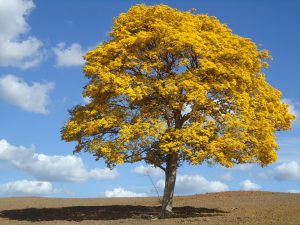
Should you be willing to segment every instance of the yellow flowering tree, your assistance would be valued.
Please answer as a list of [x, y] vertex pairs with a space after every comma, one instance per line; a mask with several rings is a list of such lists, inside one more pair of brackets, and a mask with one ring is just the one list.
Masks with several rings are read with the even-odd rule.
[[102, 158], [112, 169], [116, 164], [131, 163], [142, 161], [165, 171], [165, 187], [162, 206], [161, 217], [165, 217], [172, 213], [172, 203], [177, 169], [183, 162], [198, 165], [204, 162], [217, 163], [229, 167], [242, 163], [258, 163], [264, 166], [275, 161], [278, 147], [274, 132], [289, 129], [294, 116], [288, 113], [288, 105], [280, 101], [281, 93], [268, 83], [262, 70], [268, 66], [267, 60], [271, 58], [266, 50], [259, 50], [251, 40], [234, 34], [227, 25], [220, 23], [216, 17], [179, 11], [165, 5], [152, 6], [136, 5], [114, 19], [114, 24], [108, 41], [102, 43], [94, 49], [86, 53], [84, 71], [89, 81], [84, 88], [83, 96], [91, 99], [89, 104], [75, 106], [70, 112], [70, 118], [62, 130], [62, 140], [77, 142], [75, 152], [85, 151], [90, 152], [98, 159]]

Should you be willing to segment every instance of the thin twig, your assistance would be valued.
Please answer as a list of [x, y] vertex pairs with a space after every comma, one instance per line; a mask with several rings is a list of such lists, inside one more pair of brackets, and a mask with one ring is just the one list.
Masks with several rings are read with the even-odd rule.
[[159, 194], [158, 190], [153, 181], [149, 173], [150, 172], [146, 172], [148, 177], [149, 177], [150, 180], [156, 192], [160, 203], [162, 202], [162, 201]]

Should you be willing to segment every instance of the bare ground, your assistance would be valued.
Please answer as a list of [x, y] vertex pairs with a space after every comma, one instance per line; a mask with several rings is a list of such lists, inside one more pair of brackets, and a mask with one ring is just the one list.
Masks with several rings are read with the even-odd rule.
[[0, 225], [15, 224], [61, 224], [65, 225], [74, 224], [104, 224], [126, 224], [130, 225], [155, 224], [195, 224], [232, 225], [239, 224], [260, 225], [276, 224], [283, 225], [287, 224], [300, 225], [300, 194], [265, 192], [225, 192], [179, 197], [174, 198], [174, 217], [161, 220], [156, 218], [160, 210], [160, 205], [157, 198], [97, 198], [75, 199], [51, 198], [24, 197], [12, 198], [0, 198]]

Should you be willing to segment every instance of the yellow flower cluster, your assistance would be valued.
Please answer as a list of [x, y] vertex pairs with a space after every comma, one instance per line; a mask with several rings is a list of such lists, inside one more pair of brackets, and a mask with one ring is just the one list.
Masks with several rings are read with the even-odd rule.
[[[157, 165], [164, 163], [165, 156], [175, 152], [181, 161], [187, 161], [193, 164], [200, 164], [206, 160], [230, 167], [237, 163], [258, 163], [265, 165], [275, 161], [277, 147], [274, 132], [289, 129], [294, 116], [288, 113], [288, 106], [280, 100], [281, 93], [269, 84], [261, 70], [269, 64], [265, 61], [271, 58], [267, 50], [259, 50], [252, 40], [235, 35], [226, 25], [219, 22], [217, 18], [206, 15], [182, 12], [164, 5], [153, 6], [137, 5], [115, 18], [110, 40], [99, 45], [85, 55], [86, 64], [84, 71], [90, 82], [85, 86], [84, 95], [92, 99], [90, 104], [75, 107], [70, 113], [71, 117], [62, 130], [62, 138], [67, 141], [78, 141], [76, 151], [90, 151], [98, 158], [104, 158], [109, 166], [142, 160]], [[186, 110], [186, 105], [190, 105], [190, 110]]]

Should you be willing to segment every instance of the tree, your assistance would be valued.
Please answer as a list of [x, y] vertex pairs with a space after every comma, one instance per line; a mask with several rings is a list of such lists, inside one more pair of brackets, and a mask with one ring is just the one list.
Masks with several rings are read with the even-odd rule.
[[263, 72], [268, 65], [267, 60], [271, 58], [266, 50], [258, 50], [257, 46], [248, 38], [244, 38], [232, 33], [228, 26], [219, 22], [216, 17], [190, 12], [182, 12], [165, 5], [152, 6], [136, 5], [114, 19], [114, 23], [109, 40], [86, 53], [84, 71], [89, 81], [84, 88], [83, 96], [91, 98], [91, 103], [75, 106], [70, 112], [70, 118], [62, 130], [62, 140], [77, 142], [75, 152], [85, 151], [90, 152], [98, 159], [103, 158], [109, 168], [113, 168], [116, 164], [131, 163], [143, 161], [165, 171], [165, 186], [161, 214], [162, 219], [172, 213], [172, 203], [177, 169], [183, 162], [198, 165], [204, 162], [220, 164], [229, 167], [242, 163], [258, 163], [263, 166], [276, 161], [278, 147], [274, 132], [289, 129], [294, 116], [288, 113], [288, 105], [280, 101], [281, 93], [268, 83]]

